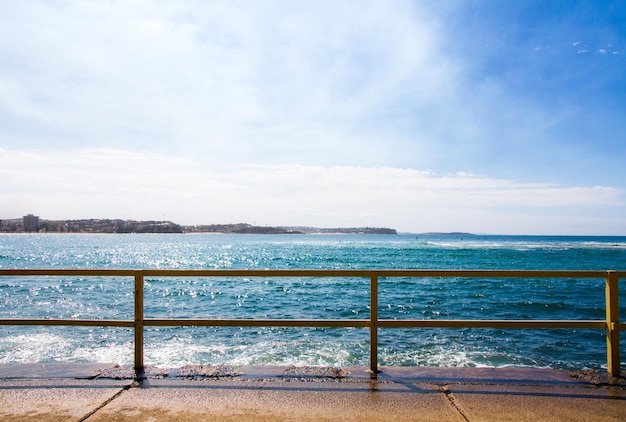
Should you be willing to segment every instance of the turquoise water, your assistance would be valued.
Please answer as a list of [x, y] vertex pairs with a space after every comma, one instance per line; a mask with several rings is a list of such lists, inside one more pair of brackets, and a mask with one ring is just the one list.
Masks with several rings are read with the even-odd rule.
[[[430, 235], [147, 235], [1, 234], [0, 239], [0, 268], [263, 269], [473, 269], [626, 270], [626, 237], [581, 237]], [[382, 279], [379, 285], [379, 319], [604, 319], [604, 279], [480, 279], [452, 278]], [[369, 279], [293, 278], [188, 278], [147, 278], [145, 288], [146, 318], [246, 318], [369, 319]], [[393, 329], [380, 329], [379, 364], [384, 365], [473, 366], [525, 366], [573, 369], [606, 367], [606, 348], [603, 330]], [[260, 327], [248, 328], [207, 327], [187, 328], [146, 328], [145, 363], [165, 367], [177, 367], [189, 364], [309, 365], [369, 365], [369, 330], [357, 328], [324, 329]], [[1, 277], [0, 282], [0, 318], [133, 319], [133, 282], [132, 278], [74, 277]], [[133, 331], [117, 328], [28, 327], [1, 326], [0, 331], [0, 362], [98, 362], [133, 363]], [[625, 289], [622, 285], [620, 302], [626, 304]]]

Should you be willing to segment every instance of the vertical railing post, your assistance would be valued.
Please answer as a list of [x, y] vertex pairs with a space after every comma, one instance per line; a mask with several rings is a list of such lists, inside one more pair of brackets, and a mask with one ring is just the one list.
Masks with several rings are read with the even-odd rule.
[[135, 306], [134, 311], [134, 341], [135, 345], [134, 362], [135, 376], [138, 381], [144, 378], [144, 277], [142, 271], [136, 271], [134, 281], [134, 302]]
[[620, 354], [620, 343], [619, 316], [618, 278], [616, 271], [608, 271], [606, 281], [606, 319], [607, 329], [606, 333], [607, 345], [607, 365], [609, 374], [615, 376], [619, 376], [621, 363]]
[[378, 370], [378, 275], [375, 274], [370, 277], [370, 374], [371, 378], [377, 378]]

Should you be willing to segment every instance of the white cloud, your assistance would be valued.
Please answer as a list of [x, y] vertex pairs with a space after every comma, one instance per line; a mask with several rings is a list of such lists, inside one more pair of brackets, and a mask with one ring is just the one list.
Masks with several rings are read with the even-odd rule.
[[[295, 165], [245, 166], [226, 172], [204, 167], [197, 163], [156, 154], [140, 154], [118, 150], [87, 149], [75, 151], [71, 154], [43, 154], [4, 150], [0, 155], [0, 191], [5, 199], [4, 219], [32, 212], [47, 218], [111, 218], [168, 219], [186, 224], [244, 222], [274, 225], [349, 226], [390, 226], [405, 231], [454, 230], [492, 232], [497, 227], [522, 233], [541, 232], [567, 219], [582, 218], [578, 213], [581, 209], [593, 210], [602, 207], [621, 207], [621, 191], [612, 187], [556, 186], [548, 184], [524, 183], [465, 174], [441, 175], [426, 171], [385, 167], [324, 167]], [[506, 228], [513, 215], [519, 221]], [[568, 230], [586, 230], [576, 225]]]

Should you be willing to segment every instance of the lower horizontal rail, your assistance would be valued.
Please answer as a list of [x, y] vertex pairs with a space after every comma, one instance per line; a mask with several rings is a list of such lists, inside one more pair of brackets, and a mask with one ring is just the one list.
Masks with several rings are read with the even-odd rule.
[[[602, 320], [378, 320], [376, 324], [381, 328], [504, 328], [527, 329], [553, 328], [582, 329], [607, 329], [606, 321]], [[327, 320], [281, 319], [164, 319], [148, 318], [143, 320], [143, 326], [219, 326], [242, 327], [297, 327], [348, 328], [371, 327], [371, 320]], [[62, 319], [57, 320], [47, 319], [19, 319], [0, 319], [0, 325], [31, 326], [37, 325], [44, 326], [89, 326], [134, 327], [135, 322], [126, 320], [84, 320]], [[621, 329], [626, 329], [626, 324], [614, 324]]]
[[370, 320], [304, 320], [292, 319], [288, 320], [282, 319], [175, 319], [149, 319], [144, 319], [144, 326], [224, 326], [247, 327], [343, 327], [370, 327]]
[[381, 328], [504, 328], [527, 329], [554, 328], [559, 328], [600, 329], [606, 329], [607, 325], [605, 320], [378, 320], [378, 326]]
[[0, 319], [0, 325], [29, 326], [37, 325], [38, 326], [101, 326], [124, 327], [132, 328], [136, 325], [134, 321], [122, 320], [85, 320], [63, 319], [19, 319]]

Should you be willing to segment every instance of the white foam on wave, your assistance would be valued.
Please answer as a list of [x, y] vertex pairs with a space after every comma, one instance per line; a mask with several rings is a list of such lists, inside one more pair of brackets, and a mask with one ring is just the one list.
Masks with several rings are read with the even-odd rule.
[[0, 355], [0, 363], [35, 363], [53, 360], [63, 355], [63, 350], [66, 349], [70, 342], [65, 338], [57, 335], [45, 333], [39, 333], [37, 334], [19, 335], [3, 337], [0, 341], [0, 349], [2, 352]]
[[[299, 366], [369, 366], [369, 345], [367, 341], [348, 343], [305, 339], [260, 341], [243, 344], [202, 344], [189, 339], [175, 336], [168, 340], [145, 345], [145, 364], [166, 368], [175, 368], [187, 365], [241, 365], [260, 366], [264, 365]], [[35, 333], [28, 335], [8, 336], [0, 340], [0, 363], [35, 363], [58, 362], [93, 363], [115, 363], [130, 366], [133, 362], [133, 341], [96, 344], [49, 333]], [[403, 351], [388, 349], [379, 349], [379, 364], [394, 366], [468, 367], [497, 367], [518, 366], [541, 367], [541, 363], [531, 359], [479, 347], [471, 349], [446, 345], [432, 345]]]
[[540, 250], [559, 250], [582, 249], [617, 249], [626, 248], [626, 242], [608, 241], [575, 241], [557, 239], [553, 240], [515, 240], [501, 241], [491, 240], [469, 241], [435, 241], [429, 242], [430, 246], [438, 247], [448, 249], [510, 249], [519, 251]]
[[9, 336], [0, 339], [0, 363], [36, 363], [59, 362], [92, 363], [110, 363], [129, 364], [133, 362], [133, 343], [118, 344], [114, 343], [98, 344], [91, 342], [86, 342], [82, 339], [69, 337], [52, 333], [34, 333]]
[[73, 350], [69, 356], [69, 360], [73, 362], [114, 363], [122, 365], [128, 365], [133, 363], [134, 359], [133, 355], [134, 349], [133, 343], [127, 343], [123, 344], [110, 344], [103, 346], [93, 347], [89, 346], [82, 346]]
[[349, 349], [346, 344], [335, 342], [321, 342], [304, 340], [278, 340], [253, 342], [245, 345], [241, 344], [198, 344], [176, 341], [161, 342], [157, 345], [146, 347], [145, 363], [163, 367], [179, 367], [187, 365], [212, 364], [251, 365], [337, 366], [366, 365], [368, 345], [358, 344]]
[[401, 351], [385, 350], [381, 350], [379, 359], [380, 364], [394, 366], [416, 366], [439, 367], [500, 367], [519, 366], [540, 367], [539, 363], [531, 359], [513, 355], [508, 353], [499, 352], [487, 347], [478, 347], [470, 348], [459, 345], [431, 345], [427, 347], [418, 347], [414, 349]]

